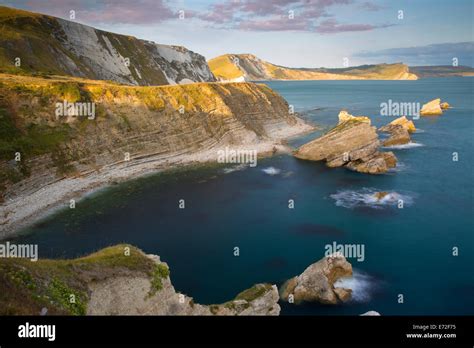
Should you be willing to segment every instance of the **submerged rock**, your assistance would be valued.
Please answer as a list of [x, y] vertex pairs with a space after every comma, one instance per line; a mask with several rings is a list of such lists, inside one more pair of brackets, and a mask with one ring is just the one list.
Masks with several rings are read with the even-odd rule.
[[292, 278], [285, 282], [280, 289], [280, 298], [285, 301], [289, 301], [291, 294], [295, 303], [308, 302], [317, 302], [325, 304], [334, 304], [350, 300], [351, 296], [352, 290], [343, 288], [335, 288], [334, 284], [338, 278], [352, 276], [352, 266], [342, 254], [336, 254], [326, 257], [311, 265], [300, 275]]
[[316, 161], [325, 160], [328, 167], [337, 167], [344, 166], [349, 169], [364, 173], [375, 174], [385, 173], [392, 167], [396, 165], [396, 158], [391, 152], [385, 153], [377, 151], [380, 144], [375, 128], [365, 121], [357, 118], [351, 118], [339, 124], [324, 135], [305, 144], [299, 148], [294, 152], [294, 156], [300, 159]]
[[388, 195], [389, 195], [389, 192], [381, 191], [382, 192], [378, 192], [374, 193], [374, 197], [378, 200], [380, 201], [381, 200]]
[[423, 105], [421, 111], [420, 110], [420, 115], [424, 116], [441, 115], [442, 115], [443, 112], [440, 104], [441, 100], [439, 98], [431, 101]]

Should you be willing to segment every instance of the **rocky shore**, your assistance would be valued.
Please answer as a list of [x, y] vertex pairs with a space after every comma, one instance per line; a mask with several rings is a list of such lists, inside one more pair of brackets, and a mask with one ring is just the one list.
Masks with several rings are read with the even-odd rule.
[[278, 291], [276, 286], [271, 284], [258, 284], [241, 292], [233, 299], [221, 304], [209, 305], [195, 304], [192, 298], [176, 291], [171, 282], [169, 266], [156, 255], [146, 255], [141, 250], [129, 245], [123, 244], [106, 248], [87, 256], [71, 260], [39, 260], [35, 263], [25, 259], [0, 259], [0, 292], [0, 315], [279, 315], [280, 311]]
[[[218, 150], [228, 147], [233, 149], [255, 151], [262, 156], [278, 151], [287, 151], [285, 139], [307, 132], [314, 128], [290, 112], [288, 104], [281, 96], [264, 85], [249, 83], [228, 84], [208, 83], [179, 86], [147, 87], [130, 87], [88, 80], [59, 78], [49, 79], [26, 77], [0, 74], [0, 112], [7, 110], [6, 116], [26, 129], [35, 129], [35, 135], [24, 134], [25, 139], [39, 142], [20, 151], [21, 161], [15, 161], [15, 151], [0, 160], [0, 239], [12, 236], [17, 230], [46, 215], [56, 208], [68, 206], [71, 199], [78, 200], [86, 194], [105, 186], [163, 170], [196, 163], [217, 162]], [[86, 95], [96, 106], [99, 114], [92, 120], [69, 116], [57, 118], [54, 109], [55, 101], [62, 98], [57, 89], [68, 92], [64, 97], [73, 98], [69, 95]], [[23, 146], [20, 138], [25, 132], [22, 128], [10, 141], [15, 149]], [[21, 109], [17, 100], [23, 100]]]
[[122, 244], [103, 249], [83, 257], [70, 260], [39, 260], [35, 262], [24, 259], [0, 259], [0, 292], [5, 295], [0, 297], [0, 315], [207, 315], [233, 316], [238, 315], [280, 315], [280, 300], [287, 301], [296, 305], [304, 301], [318, 302], [325, 304], [335, 304], [349, 301], [351, 297], [351, 289], [333, 287], [339, 278], [352, 276], [352, 266], [341, 253], [328, 256], [309, 266], [302, 274], [287, 281], [279, 290], [275, 284], [264, 283], [255, 285], [243, 291], [225, 303], [208, 305], [195, 303], [193, 298], [177, 291], [171, 281], [172, 270], [156, 255], [148, 255], [130, 245]]

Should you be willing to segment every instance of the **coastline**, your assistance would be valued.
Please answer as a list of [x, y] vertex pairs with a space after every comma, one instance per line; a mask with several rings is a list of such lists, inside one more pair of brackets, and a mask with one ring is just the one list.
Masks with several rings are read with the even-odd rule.
[[[6, 200], [0, 207], [0, 215], [4, 221], [0, 222], [0, 241], [18, 237], [20, 231], [28, 227], [70, 204], [70, 200], [74, 199], [75, 203], [89, 195], [116, 184], [165, 171], [196, 165], [200, 165], [217, 161], [217, 150], [230, 144], [218, 144], [212, 148], [191, 153], [179, 153], [171, 157], [165, 158], [159, 155], [142, 156], [126, 162], [122, 161], [105, 166], [98, 170], [85, 172], [75, 176], [61, 178], [38, 190], [26, 191], [15, 197]], [[253, 144], [233, 146], [234, 149], [243, 150], [256, 150], [259, 158], [271, 156], [275, 153], [286, 153], [293, 150], [284, 143], [288, 140], [314, 131], [317, 127], [304, 122], [298, 123], [280, 130], [270, 139]]]

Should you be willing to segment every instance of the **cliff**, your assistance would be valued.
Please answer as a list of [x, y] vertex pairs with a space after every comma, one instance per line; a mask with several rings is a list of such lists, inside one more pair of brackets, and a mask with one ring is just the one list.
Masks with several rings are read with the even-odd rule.
[[[174, 86], [148, 87], [136, 87], [76, 78], [43, 78], [0, 74], [0, 196], [5, 200], [0, 206], [0, 239], [21, 225], [21, 221], [59, 202], [63, 204], [71, 199], [78, 199], [80, 193], [98, 186], [183, 163], [217, 161], [217, 151], [226, 147], [251, 149], [259, 152], [270, 151], [281, 143], [282, 139], [308, 130], [310, 127], [289, 112], [289, 106], [283, 98], [265, 85], [249, 83], [202, 83]], [[95, 117], [56, 116], [57, 108], [65, 103], [81, 103], [95, 108]]]
[[213, 305], [202, 305], [195, 303], [191, 297], [176, 292], [171, 282], [169, 266], [154, 255], [145, 255], [140, 249], [124, 244], [103, 249], [93, 254], [73, 260], [41, 260], [34, 262], [23, 259], [0, 259], [0, 315], [184, 315], [279, 315], [280, 311], [278, 290], [274, 284], [258, 284], [242, 292], [226, 303]]
[[302, 68], [291, 68], [280, 66], [264, 61], [253, 55], [249, 54], [226, 54], [209, 60], [209, 66], [216, 78], [222, 81], [250, 81], [273, 80], [351, 80], [355, 79], [396, 80], [412, 80], [417, 79], [417, 76], [411, 73], [406, 65], [400, 63], [392, 64], [367, 65], [355, 67], [336, 69], [314, 68], [316, 69]]
[[[45, 75], [67, 75], [92, 79], [107, 80], [133, 85], [161, 85], [195, 82], [216, 81], [210, 71], [204, 57], [183, 47], [162, 45], [128, 36], [107, 32], [77, 23], [45, 15], [0, 6], [0, 72]], [[15, 65], [17, 58], [20, 65]]]

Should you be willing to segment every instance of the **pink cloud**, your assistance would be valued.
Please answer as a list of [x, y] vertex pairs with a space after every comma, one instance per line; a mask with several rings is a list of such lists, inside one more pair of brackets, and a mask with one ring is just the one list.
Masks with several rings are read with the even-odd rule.
[[329, 34], [345, 32], [368, 31], [380, 28], [385, 28], [391, 26], [387, 24], [383, 25], [361, 24], [339, 24], [336, 20], [332, 19], [328, 19], [320, 23], [315, 29], [316, 32], [324, 34]]
[[[358, 8], [372, 11], [379, 10], [379, 6], [367, 1], [359, 4], [352, 0], [235, 0], [228, 0], [226, 1], [212, 5], [209, 12], [198, 15], [197, 17], [213, 26], [221, 28], [256, 31], [313, 31], [324, 34], [357, 31], [367, 31], [385, 27], [369, 24], [338, 24], [328, 10], [330, 7], [338, 5], [342, 6], [347, 5], [358, 4]], [[294, 15], [293, 19], [288, 19], [289, 11], [293, 11]], [[326, 20], [318, 24], [318, 21], [325, 18], [331, 18]]]
[[[330, 12], [331, 7], [352, 5], [356, 8], [372, 11], [382, 8], [370, 1], [360, 2], [356, 0], [221, 0], [212, 4], [207, 12], [198, 12], [194, 10], [184, 8], [186, 18], [197, 18], [207, 23], [210, 27], [254, 31], [305, 31], [325, 34], [356, 31], [367, 31], [385, 27], [371, 24], [339, 24]], [[17, 0], [31, 10], [49, 14], [68, 19], [71, 10], [76, 11], [76, 21], [92, 24], [128, 24], [143, 25], [157, 23], [178, 18], [177, 7], [167, 0], [100, 0]], [[295, 19], [288, 19], [289, 11], [293, 11]]]
[[259, 20], [253, 20], [246, 21], [239, 23], [237, 29], [253, 31], [308, 31], [308, 21], [299, 21], [294, 19], [282, 18], [273, 18], [275, 19]]
[[71, 10], [76, 11], [76, 20], [88, 23], [103, 23], [114, 24], [118, 23], [141, 24], [146, 24], [159, 22], [178, 17], [177, 13], [172, 11], [163, 0], [137, 0], [133, 1], [121, 0], [104, 0], [100, 1], [88, 0], [79, 1], [75, 0], [41, 0], [37, 1], [29, 1], [26, 3], [29, 9], [40, 12], [68, 19]]

